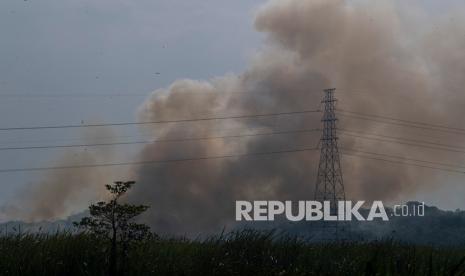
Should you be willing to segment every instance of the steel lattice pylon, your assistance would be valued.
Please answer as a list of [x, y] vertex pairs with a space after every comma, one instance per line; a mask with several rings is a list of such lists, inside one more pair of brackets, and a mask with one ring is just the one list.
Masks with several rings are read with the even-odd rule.
[[[322, 119], [323, 127], [323, 131], [320, 143], [321, 147], [316, 186], [314, 196], [316, 200], [321, 202], [326, 201], [330, 202], [331, 215], [337, 214], [337, 207], [338, 201], [345, 201], [345, 196], [343, 178], [340, 162], [336, 124], [337, 120], [335, 112], [336, 102], [337, 101], [334, 96], [335, 88], [324, 90], [325, 94], [323, 102], [324, 106], [324, 111]], [[339, 229], [344, 228], [343, 224], [335, 222], [333, 223], [325, 223], [324, 226], [333, 226], [336, 230], [336, 236]]]

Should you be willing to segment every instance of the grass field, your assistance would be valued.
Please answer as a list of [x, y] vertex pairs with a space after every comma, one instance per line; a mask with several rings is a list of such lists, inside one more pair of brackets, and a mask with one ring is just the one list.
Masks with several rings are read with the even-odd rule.
[[[120, 255], [119, 262], [126, 275], [465, 275], [465, 248], [438, 248], [427, 246], [418, 246], [403, 244], [392, 241], [385, 241], [361, 243], [338, 243], [316, 244], [272, 232], [261, 232], [250, 229], [200, 240], [156, 238], [133, 245], [128, 256], [123, 259]], [[0, 275], [105, 275], [107, 271], [107, 244], [89, 235], [82, 234], [58, 233], [56, 234], [38, 234], [12, 235], [0, 237]]]

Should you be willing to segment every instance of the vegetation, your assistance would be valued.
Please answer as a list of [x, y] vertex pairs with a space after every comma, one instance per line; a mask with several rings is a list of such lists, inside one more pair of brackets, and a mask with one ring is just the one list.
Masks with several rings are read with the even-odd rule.
[[[150, 237], [150, 228], [146, 225], [134, 222], [134, 218], [146, 211], [150, 207], [143, 205], [134, 205], [118, 202], [121, 198], [135, 183], [134, 181], [122, 182], [119, 181], [105, 186], [112, 196], [109, 202], [102, 201], [91, 205], [89, 208], [90, 217], [83, 217], [80, 222], [74, 224], [81, 230], [92, 235], [101, 240], [109, 242], [109, 275], [127, 274], [127, 261], [129, 249], [135, 241], [141, 241]], [[120, 255], [121, 261], [118, 260]]]
[[108, 202], [99, 202], [89, 207], [90, 216], [75, 224], [78, 228], [77, 232], [64, 231], [53, 234], [37, 233], [22, 233], [20, 230], [0, 236], [0, 275], [182, 275], [387, 275], [465, 275], [465, 246], [447, 247], [437, 247], [402, 243], [391, 240], [364, 242], [317, 243], [271, 230], [254, 230], [246, 229], [208, 238], [203, 240], [192, 240], [184, 238], [163, 238], [151, 233], [148, 226], [134, 222], [135, 217], [147, 210], [148, 206], [120, 203], [121, 197], [133, 186], [135, 182], [117, 182], [106, 186], [112, 197]]
[[[272, 231], [243, 230], [202, 240], [179, 239], [150, 237], [141, 241], [135, 241], [126, 259], [128, 268], [126, 275], [465, 275], [465, 248], [439, 248], [401, 244], [393, 241], [384, 241], [365, 243], [346, 243], [314, 244], [284, 235], [279, 235]], [[55, 233], [50, 235], [42, 234], [11, 235], [0, 237], [0, 275], [107, 275], [109, 262], [107, 249], [109, 241], [90, 234]]]

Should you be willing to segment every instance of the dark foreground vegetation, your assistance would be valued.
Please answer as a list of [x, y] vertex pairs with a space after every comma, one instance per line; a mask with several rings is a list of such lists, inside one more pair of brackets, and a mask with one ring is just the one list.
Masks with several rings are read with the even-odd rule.
[[[197, 240], [159, 238], [154, 235], [148, 239], [133, 243], [127, 253], [119, 262], [120, 274], [129, 275], [465, 275], [465, 248], [439, 248], [401, 244], [391, 241], [360, 243], [342, 243], [314, 244], [272, 232], [263, 232], [252, 230], [244, 230], [220, 236], [212, 237], [201, 241]], [[108, 241], [86, 234], [56, 233], [58, 234], [40, 234], [12, 235], [0, 237], [0, 275], [107, 275], [109, 266]]]
[[[181, 238], [161, 238], [152, 232], [148, 226], [136, 222], [135, 218], [147, 210], [150, 206], [130, 204], [120, 200], [136, 182], [115, 182], [106, 186], [110, 196], [108, 201], [101, 201], [89, 206], [89, 215], [74, 223], [75, 228], [70, 231], [58, 231], [54, 234], [33, 232], [23, 234], [19, 227], [12, 233], [5, 228], [4, 235], [0, 237], [0, 275], [109, 275], [113, 276], [132, 275], [307, 275], [465, 275], [465, 244], [458, 239], [464, 235], [441, 235], [441, 239], [450, 238], [449, 247], [438, 247], [401, 243], [393, 239], [378, 241], [329, 242], [325, 243], [297, 238], [296, 234], [279, 234], [273, 230], [242, 230], [201, 240], [192, 240]], [[407, 227], [419, 235], [421, 228], [411, 226]]]

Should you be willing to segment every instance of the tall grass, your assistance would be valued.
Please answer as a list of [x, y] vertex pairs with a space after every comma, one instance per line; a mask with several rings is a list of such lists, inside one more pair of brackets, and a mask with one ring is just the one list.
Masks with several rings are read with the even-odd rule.
[[[465, 275], [465, 248], [439, 248], [398, 243], [391, 240], [361, 243], [310, 243], [304, 240], [270, 231], [243, 230], [199, 240], [156, 238], [134, 244], [124, 262], [127, 275]], [[105, 275], [107, 271], [107, 243], [85, 234], [57, 233], [55, 234], [37, 234], [11, 235], [0, 237], [0, 275]]]

